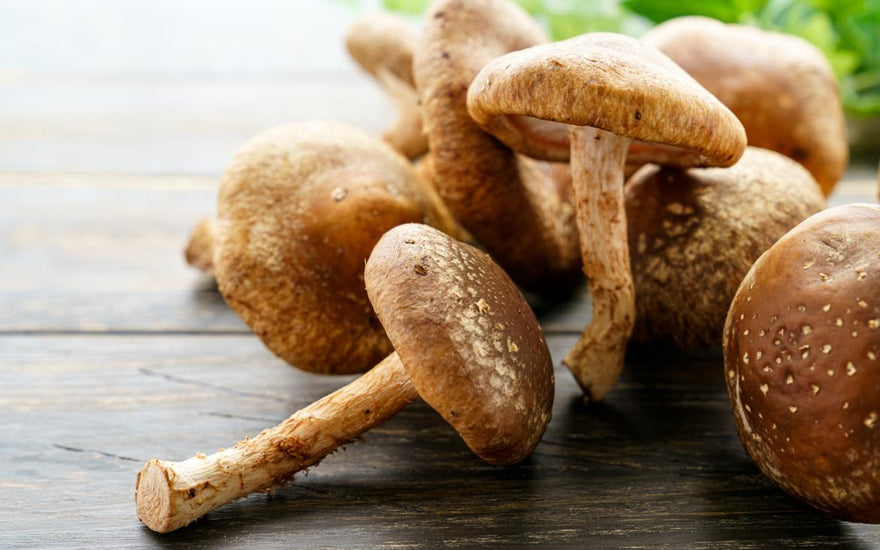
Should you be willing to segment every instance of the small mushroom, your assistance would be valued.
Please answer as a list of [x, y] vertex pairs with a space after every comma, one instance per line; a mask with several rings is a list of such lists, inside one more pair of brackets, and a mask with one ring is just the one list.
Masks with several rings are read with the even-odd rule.
[[682, 17], [665, 22], [647, 32], [642, 39], [665, 53], [729, 108], [740, 120], [745, 128], [750, 145], [774, 150], [794, 159], [807, 168], [818, 182], [827, 196], [844, 173], [848, 160], [848, 153], [845, 118], [836, 79], [828, 61], [820, 50], [802, 38], [742, 25], [726, 24], [704, 17]]
[[420, 169], [432, 183], [455, 217], [511, 276], [518, 283], [536, 292], [553, 293], [572, 288], [579, 279], [580, 260], [573, 206], [567, 184], [567, 170], [517, 155], [477, 126], [467, 112], [466, 91], [473, 78], [484, 64], [501, 54], [547, 41], [544, 33], [535, 21], [520, 7], [506, 0], [439, 0], [432, 3], [426, 16], [422, 37], [414, 57], [414, 74], [422, 105], [425, 129], [431, 149]]
[[880, 256], [880, 206], [851, 203], [818, 213], [794, 228], [758, 259], [739, 287], [728, 314], [724, 330], [725, 377], [741, 442], [760, 470], [784, 490], [841, 520], [880, 523]]
[[625, 192], [630, 258], [635, 287], [637, 317], [632, 339], [642, 343], [673, 342], [684, 349], [720, 345], [723, 326], [733, 296], [752, 263], [780, 237], [803, 220], [824, 208], [825, 200], [820, 188], [806, 169], [788, 157], [765, 149], [749, 147], [737, 164], [727, 168], [693, 168], [685, 170], [649, 165], [642, 168], [627, 182]]
[[274, 353], [298, 368], [320, 373], [351, 373], [365, 371], [392, 349], [370, 306], [363, 284], [363, 264], [379, 237], [390, 228], [407, 222], [425, 222], [455, 234], [455, 225], [435, 193], [417, 177], [409, 161], [386, 144], [356, 128], [338, 123], [291, 123], [267, 131], [252, 139], [237, 153], [223, 176], [219, 190], [217, 232], [213, 261], [218, 287], [226, 301]]
[[350, 384], [299, 411], [275, 427], [210, 456], [201, 454], [180, 463], [151, 459], [139, 473], [136, 488], [136, 510], [141, 520], [154, 531], [168, 532], [184, 526], [220, 506], [258, 491], [265, 491], [292, 480], [296, 472], [315, 464], [330, 452], [394, 415], [419, 395], [457, 430], [472, 451], [488, 463], [504, 465], [520, 461], [535, 448], [549, 422], [553, 396], [553, 368], [547, 346], [533, 313], [515, 285], [487, 255], [424, 225], [408, 224], [391, 229], [376, 246], [367, 263], [365, 277], [369, 296], [397, 351]]
[[419, 157], [427, 151], [427, 141], [422, 129], [422, 118], [412, 73], [413, 53], [419, 38], [417, 30], [405, 19], [388, 14], [374, 13], [357, 18], [347, 30], [345, 38], [346, 46], [352, 58], [388, 92], [399, 108], [398, 118], [395, 124], [383, 133], [383, 139], [409, 158]]
[[672, 145], [692, 152], [691, 157], [696, 164], [728, 166], [736, 162], [746, 147], [745, 132], [733, 114], [662, 53], [632, 38], [608, 33], [594, 33], [555, 43], [537, 46], [499, 57], [484, 66], [468, 90], [468, 110], [475, 121], [511, 147], [557, 161], [570, 157], [584, 272], [589, 281], [593, 304], [592, 321], [564, 360], [589, 399], [601, 399], [617, 380], [635, 319], [634, 293], [629, 258], [623, 188], [625, 160], [632, 138]]

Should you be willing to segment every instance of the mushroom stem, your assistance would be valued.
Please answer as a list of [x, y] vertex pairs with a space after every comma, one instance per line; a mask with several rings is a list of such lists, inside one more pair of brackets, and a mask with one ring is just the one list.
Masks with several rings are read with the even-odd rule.
[[338, 447], [391, 417], [416, 398], [417, 394], [396, 353], [392, 353], [371, 370], [346, 386], [295, 413], [275, 427], [266, 429], [253, 439], [246, 439], [229, 448], [207, 456], [200, 454], [180, 462], [151, 459], [137, 476], [135, 499], [138, 517], [151, 529], [164, 534], [187, 525], [216, 508], [256, 492], [266, 491], [292, 480], [294, 474], [317, 463]]
[[586, 399], [600, 400], [616, 382], [622, 369], [625, 350], [635, 322], [635, 299], [627, 236], [623, 178], [627, 153], [632, 139], [590, 127], [573, 126], [570, 131], [571, 139], [571, 169], [576, 201], [577, 221], [579, 231], [584, 273], [588, 280], [592, 299], [592, 320], [562, 362], [571, 370], [584, 392]]

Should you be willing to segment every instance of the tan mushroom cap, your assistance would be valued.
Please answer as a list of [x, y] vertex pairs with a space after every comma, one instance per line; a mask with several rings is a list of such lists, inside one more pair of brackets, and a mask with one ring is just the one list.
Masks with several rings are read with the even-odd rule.
[[725, 375], [741, 441], [762, 472], [791, 494], [842, 520], [880, 523], [880, 268], [880, 205], [850, 204], [817, 213], [786, 234], [753, 265], [734, 298], [724, 329]]
[[404, 18], [382, 13], [372, 13], [358, 18], [348, 28], [345, 38], [346, 47], [353, 59], [368, 73], [376, 79], [398, 105], [399, 115], [395, 124], [383, 133], [383, 139], [409, 158], [415, 158], [427, 152], [427, 140], [422, 130], [422, 119], [412, 71], [413, 54], [419, 39], [418, 30]]
[[475, 121], [512, 148], [547, 160], [566, 160], [569, 155], [568, 127], [549, 127], [539, 121], [550, 121], [572, 125], [595, 127], [622, 136], [680, 147], [697, 153], [696, 165], [729, 166], [736, 162], [746, 146], [746, 138], [742, 126], [733, 114], [665, 55], [635, 39], [611, 33], [591, 33], [563, 41], [537, 46], [502, 56], [487, 64], [472, 82], [468, 94], [468, 109]]
[[558, 290], [571, 287], [579, 278], [580, 262], [573, 208], [565, 174], [561, 183], [557, 178], [558, 168], [517, 155], [477, 126], [467, 112], [466, 91], [477, 72], [490, 60], [507, 52], [547, 41], [540, 25], [520, 7], [506, 0], [438, 0], [431, 4], [414, 61], [414, 74], [421, 99], [426, 134], [431, 150], [422, 168], [456, 218], [518, 283], [533, 290]]
[[626, 202], [630, 257], [635, 289], [637, 316], [632, 339], [642, 343], [673, 342], [681, 348], [695, 348], [720, 344], [725, 317], [737, 288], [754, 261], [785, 233], [809, 216], [824, 208], [825, 201], [820, 188], [807, 170], [786, 156], [750, 146], [737, 164], [728, 168], [695, 168], [683, 170], [653, 165], [643, 167], [626, 183]]
[[684, 17], [665, 22], [646, 33], [643, 40], [661, 50], [732, 110], [745, 127], [750, 145], [775, 150], [798, 161], [811, 172], [827, 195], [844, 173], [848, 160], [848, 152], [845, 120], [836, 80], [831, 65], [819, 49], [801, 38], [741, 25], [725, 24], [705, 17]]
[[221, 293], [233, 309], [257, 333], [269, 349], [296, 367], [322, 373], [352, 373], [370, 368], [392, 349], [367, 299], [363, 279], [363, 265], [375, 243], [387, 229], [406, 222], [425, 222], [449, 228], [450, 219], [443, 217], [436, 194], [419, 180], [409, 162], [386, 144], [356, 128], [341, 124], [312, 122], [282, 125], [254, 137], [237, 153], [222, 178], [219, 195], [215, 273]]
[[418, 393], [456, 429], [473, 452], [490, 463], [507, 464], [519, 461], [531, 452], [540, 439], [550, 419], [553, 396], [553, 364], [537, 320], [515, 284], [488, 255], [470, 246], [458, 243], [438, 231], [423, 225], [407, 224], [392, 229], [379, 241], [366, 266], [365, 277], [370, 299]]

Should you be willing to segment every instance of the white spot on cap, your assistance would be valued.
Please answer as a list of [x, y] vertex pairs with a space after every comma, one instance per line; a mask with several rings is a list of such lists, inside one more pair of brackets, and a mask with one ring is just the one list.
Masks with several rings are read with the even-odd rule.
[[868, 327], [873, 330], [879, 328], [880, 328], [880, 320], [876, 319], [872, 319], [868, 320]]
[[479, 310], [480, 314], [488, 313], [490, 311], [490, 307], [486, 301], [482, 298], [480, 298], [475, 304]]
[[790, 373], [788, 376], [787, 374], [785, 381], [787, 385], [793, 384], [794, 380], [793, 376]]
[[822, 310], [823, 312], [827, 312], [830, 311], [831, 307], [831, 305], [830, 303], [823, 306]]
[[811, 390], [814, 395], [819, 393], [820, 392], [820, 388], [819, 386], [815, 384], [811, 384], [810, 387]]
[[873, 428], [875, 425], [877, 421], [878, 416], [876, 412], [870, 412], [868, 416], [864, 421], [864, 424], [869, 428]]
[[760, 385], [760, 391], [765, 395], [767, 395], [769, 391], [769, 387], [768, 384], [764, 384]]
[[794, 406], [790, 406], [788, 407], [791, 413], [796, 413], [798, 409], [798, 407]]
[[832, 347], [830, 344], [826, 344], [822, 346], [821, 350], [823, 354], [828, 354], [832, 351]]
[[846, 371], [848, 376], [852, 376], [858, 371], [852, 362], [848, 362], [846, 366]]
[[749, 355], [747, 351], [746, 353], [744, 353], [742, 360], [744, 364], [748, 365], [749, 363]]
[[808, 335], [812, 333], [812, 327], [809, 325], [804, 325], [802, 328], [802, 334], [804, 335]]
[[343, 187], [335, 187], [331, 192], [331, 198], [336, 202], [340, 202], [346, 197], [347, 193], [347, 189]]

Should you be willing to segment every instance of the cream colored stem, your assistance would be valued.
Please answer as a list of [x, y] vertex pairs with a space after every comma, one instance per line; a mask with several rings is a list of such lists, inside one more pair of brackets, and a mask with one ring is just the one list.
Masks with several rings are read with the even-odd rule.
[[626, 347], [632, 331], [635, 319], [634, 288], [630, 265], [624, 197], [624, 181], [623, 176], [627, 153], [631, 140], [594, 128], [573, 127], [571, 131], [571, 169], [576, 201], [577, 220], [580, 237], [584, 273], [587, 277], [592, 298], [592, 320], [563, 361], [572, 372], [583, 390], [586, 398], [600, 400], [616, 382], [622, 369]]
[[188, 263], [208, 275], [213, 275], [213, 261], [214, 245], [216, 238], [216, 223], [214, 219], [208, 218], [202, 218], [194, 229], [185, 250], [185, 258]]
[[138, 475], [136, 486], [136, 507], [139, 518], [152, 530], [165, 533], [187, 525], [216, 508], [253, 493], [268, 490], [292, 480], [295, 473], [315, 464], [338, 447], [391, 417], [416, 398], [417, 394], [396, 353], [392, 353], [378, 365], [348, 385], [297, 412], [277, 426], [265, 430], [253, 439], [246, 439], [229, 448], [208, 456], [200, 454], [181, 462], [172, 462], [156, 459], [150, 460]]

